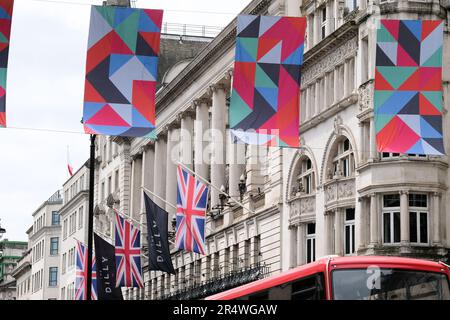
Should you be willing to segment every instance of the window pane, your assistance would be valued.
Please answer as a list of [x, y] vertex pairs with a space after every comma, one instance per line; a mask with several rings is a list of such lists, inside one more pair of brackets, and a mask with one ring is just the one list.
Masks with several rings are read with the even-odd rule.
[[346, 209], [346, 221], [351, 221], [355, 219], [355, 209], [353, 208], [348, 208], [350, 209]]
[[312, 239], [307, 239], [307, 263], [310, 263], [311, 261], [311, 245]]
[[389, 243], [391, 242], [390, 237], [390, 213], [385, 213], [383, 214], [384, 226], [384, 241], [385, 243]]
[[350, 229], [350, 225], [346, 225], [348, 226], [345, 226], [345, 254], [350, 254], [350, 235], [351, 231]]
[[417, 241], [417, 213], [415, 212], [410, 212], [410, 242], [416, 243]]
[[400, 195], [398, 194], [393, 194], [391, 195], [384, 195], [383, 198], [383, 206], [386, 207], [399, 207], [400, 205]]
[[307, 224], [307, 233], [308, 235], [315, 234], [315, 223], [311, 223]]
[[351, 226], [352, 234], [351, 249], [351, 253], [354, 253], [355, 251], [355, 226], [353, 225]]
[[316, 251], [315, 246], [316, 248], [316, 241], [314, 237], [312, 240], [313, 245], [312, 246], [312, 250], [313, 254], [312, 257], [312, 261], [315, 261], [316, 259]]
[[427, 207], [427, 195], [425, 194], [409, 194], [409, 206], [412, 207]]
[[399, 241], [400, 243], [400, 213], [398, 212], [394, 212], [394, 242], [398, 243]]
[[427, 213], [423, 212], [421, 212], [420, 215], [420, 242], [423, 243], [428, 243], [428, 228], [427, 217]]

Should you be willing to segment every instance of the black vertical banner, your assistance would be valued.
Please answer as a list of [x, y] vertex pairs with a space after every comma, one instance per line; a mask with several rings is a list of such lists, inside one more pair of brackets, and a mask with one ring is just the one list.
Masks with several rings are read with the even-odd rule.
[[116, 272], [115, 251], [115, 247], [104, 240], [96, 234], [94, 232], [94, 239], [96, 260], [97, 278], [97, 288], [98, 300], [123, 300], [122, 292], [121, 288], [116, 288]]
[[169, 247], [168, 236], [168, 213], [153, 202], [144, 191], [148, 232], [147, 236], [149, 249], [149, 270], [160, 270], [169, 273], [176, 274], [172, 264]]

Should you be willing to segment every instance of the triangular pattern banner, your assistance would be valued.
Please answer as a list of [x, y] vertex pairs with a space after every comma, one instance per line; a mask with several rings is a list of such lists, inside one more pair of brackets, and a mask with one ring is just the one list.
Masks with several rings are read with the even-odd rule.
[[89, 134], [97, 134], [132, 137], [154, 137], [153, 132], [155, 128], [155, 101], [157, 74], [157, 69], [163, 11], [159, 10], [140, 9], [124, 7], [100, 6], [91, 6], [91, 12], [86, 71], [83, 119], [85, 132]]
[[9, 48], [9, 44], [11, 29], [12, 16], [13, 12], [14, 0], [0, 0], [0, 127], [6, 127], [6, 92], [7, 72], [8, 60]]
[[233, 86], [229, 111], [230, 127], [233, 142], [280, 147], [299, 147], [299, 118], [300, 96], [299, 92], [302, 66], [306, 25], [306, 18], [295, 17], [239, 15], [237, 19], [237, 34]]
[[443, 140], [442, 121], [442, 69], [443, 21], [437, 20], [381, 20], [377, 35], [374, 101], [374, 110], [377, 151], [384, 152], [430, 155], [445, 155]]

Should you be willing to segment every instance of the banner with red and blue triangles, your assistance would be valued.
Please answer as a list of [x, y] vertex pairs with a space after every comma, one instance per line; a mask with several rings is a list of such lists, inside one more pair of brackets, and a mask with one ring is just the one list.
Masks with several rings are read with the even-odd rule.
[[0, 127], [6, 127], [6, 93], [7, 71], [8, 64], [9, 44], [10, 38], [12, 17], [13, 11], [14, 0], [0, 0]]
[[306, 22], [305, 17], [291, 17], [239, 15], [237, 19], [237, 29], [236, 52], [232, 93], [229, 111], [229, 121], [233, 142], [243, 142], [249, 144], [279, 147], [299, 147], [299, 120], [301, 68], [303, 61], [303, 57]]
[[445, 154], [443, 141], [442, 120], [442, 66], [443, 22], [431, 20], [381, 20], [380, 27], [377, 32], [376, 60], [374, 102], [374, 112], [377, 148], [379, 152], [387, 152], [413, 154], [438, 155]]
[[160, 42], [160, 36], [163, 12], [159, 10], [140, 9], [125, 7], [99, 6], [92, 6], [91, 15], [87, 57], [84, 104], [83, 121], [86, 133], [133, 137], [151, 136], [155, 126], [155, 100], [157, 76], [157, 70]]

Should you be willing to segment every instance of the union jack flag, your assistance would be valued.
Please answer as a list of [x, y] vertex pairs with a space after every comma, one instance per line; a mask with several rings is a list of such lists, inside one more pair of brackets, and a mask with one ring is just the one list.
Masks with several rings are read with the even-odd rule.
[[205, 244], [205, 223], [208, 194], [209, 188], [202, 182], [195, 178], [180, 166], [178, 166], [177, 173], [178, 173], [177, 182], [177, 203], [176, 226], [176, 237], [175, 242], [176, 248], [199, 253], [204, 255], [206, 251]]
[[136, 287], [143, 288], [143, 278], [141, 266], [141, 254], [140, 233], [139, 229], [136, 228], [129, 222], [116, 213], [115, 226], [115, 242], [116, 268], [116, 287]]
[[[76, 259], [76, 275], [75, 300], [86, 300], [87, 284], [87, 274], [88, 276], [87, 267], [87, 250], [84, 244], [77, 240]], [[92, 271], [91, 294], [91, 300], [97, 300], [97, 284], [96, 263], [95, 256], [93, 253], [92, 258]]]

